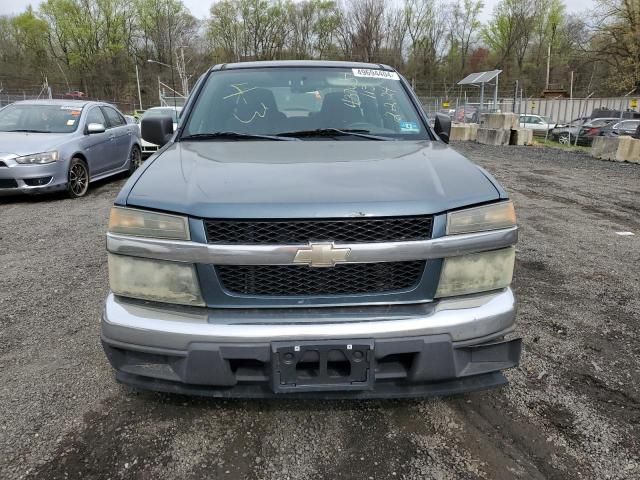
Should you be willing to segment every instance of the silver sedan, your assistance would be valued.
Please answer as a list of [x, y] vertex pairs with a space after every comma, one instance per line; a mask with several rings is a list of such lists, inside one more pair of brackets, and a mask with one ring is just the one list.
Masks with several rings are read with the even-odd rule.
[[21, 193], [39, 193], [66, 190], [70, 197], [80, 197], [86, 194], [91, 182], [123, 172], [135, 170], [141, 163], [141, 143], [138, 125], [127, 123], [123, 115], [112, 105], [99, 102], [56, 100], [33, 100], [14, 103], [0, 110], [0, 196]]

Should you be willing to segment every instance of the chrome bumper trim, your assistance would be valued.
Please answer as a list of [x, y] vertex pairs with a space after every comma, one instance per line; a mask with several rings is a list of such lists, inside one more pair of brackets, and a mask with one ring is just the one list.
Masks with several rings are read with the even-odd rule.
[[[220, 265], [300, 265], [293, 262], [299, 249], [309, 248], [309, 244], [291, 245], [230, 245], [208, 244], [187, 241], [165, 240], [107, 233], [107, 249], [110, 253], [171, 261]], [[517, 242], [518, 227], [491, 231], [447, 236], [421, 241], [373, 243], [335, 243], [336, 247], [351, 249], [345, 263], [369, 263], [435, 259], [497, 249], [513, 245]]]
[[[512, 331], [515, 320], [516, 311], [514, 294], [509, 288], [501, 291], [478, 295], [446, 299], [421, 306], [420, 312], [412, 315], [394, 315], [392, 305], [384, 318], [368, 316], [365, 309], [340, 322], [309, 321], [308, 313], [304, 323], [290, 319], [290, 323], [270, 323], [266, 320], [260, 323], [236, 323], [232, 317], [239, 312], [230, 309], [228, 314], [231, 318], [225, 318], [225, 312], [217, 309], [215, 317], [208, 309], [186, 308], [182, 311], [148, 303], [131, 302], [109, 295], [104, 308], [102, 323], [102, 334], [105, 341], [121, 342], [151, 348], [186, 350], [192, 342], [262, 343], [278, 340], [316, 340], [350, 338], [371, 338], [375, 339], [443, 334], [449, 334], [452, 341], [465, 341], [494, 336]], [[323, 308], [318, 308], [317, 312], [321, 317]]]

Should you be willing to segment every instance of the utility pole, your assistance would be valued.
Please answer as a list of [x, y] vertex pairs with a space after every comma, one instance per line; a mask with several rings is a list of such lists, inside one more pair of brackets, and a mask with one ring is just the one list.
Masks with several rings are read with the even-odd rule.
[[139, 77], [139, 73], [137, 64], [136, 62], [135, 67], [136, 74], [137, 86], [139, 100], [140, 110], [143, 110], [141, 94], [141, 90]]
[[176, 68], [181, 79], [183, 96], [187, 97], [189, 94], [188, 78], [186, 74], [186, 66], [184, 54], [184, 46], [179, 46], [180, 52], [179, 56], [176, 48], [176, 55], [177, 61]]
[[570, 99], [574, 98], [573, 97], [573, 91], [574, 75], [574, 71], [571, 71], [570, 84]]
[[545, 90], [549, 90], [550, 74], [550, 66], [551, 48], [551, 44], [549, 44], [548, 47], [547, 65], [546, 74], [546, 85]]

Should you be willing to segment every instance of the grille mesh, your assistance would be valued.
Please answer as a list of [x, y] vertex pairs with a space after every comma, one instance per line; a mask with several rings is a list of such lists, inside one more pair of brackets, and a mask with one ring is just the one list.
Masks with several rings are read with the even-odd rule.
[[241, 244], [304, 244], [315, 241], [331, 241], [341, 243], [361, 243], [424, 240], [431, 237], [433, 220], [431, 216], [417, 216], [413, 217], [365, 218], [322, 220], [275, 220], [271, 221], [215, 220], [205, 220], [208, 243]]
[[17, 181], [14, 179], [0, 179], [0, 188], [14, 188], [18, 187]]
[[228, 265], [216, 267], [217, 274], [224, 288], [234, 293], [250, 295], [287, 296], [332, 295], [381, 293], [407, 289], [418, 284], [425, 267], [425, 260], [416, 261], [363, 264], [339, 264], [331, 268], [312, 268], [303, 266], [287, 265]]

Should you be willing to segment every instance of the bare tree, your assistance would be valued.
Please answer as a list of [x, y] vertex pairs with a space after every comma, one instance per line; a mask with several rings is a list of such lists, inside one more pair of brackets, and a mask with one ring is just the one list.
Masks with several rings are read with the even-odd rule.
[[458, 50], [458, 55], [460, 62], [460, 75], [464, 72], [471, 47], [480, 28], [481, 24], [479, 17], [483, 7], [483, 2], [480, 0], [457, 0], [453, 7], [451, 15], [450, 30], [452, 41], [452, 46], [456, 46]]
[[347, 10], [344, 14], [342, 25], [343, 52], [354, 59], [368, 62], [372, 62], [378, 59], [385, 40], [385, 0], [351, 0]]

